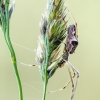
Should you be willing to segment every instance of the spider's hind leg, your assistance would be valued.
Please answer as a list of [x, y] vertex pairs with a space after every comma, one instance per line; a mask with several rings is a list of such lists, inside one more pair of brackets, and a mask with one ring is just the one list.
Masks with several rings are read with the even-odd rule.
[[70, 70], [69, 71], [70, 76], [72, 85], [72, 91], [71, 100], [73, 99], [76, 89], [78, 81], [79, 76], [79, 72], [77, 70], [70, 62], [65, 60], [65, 61], [73, 71], [74, 72], [74, 76], [76, 76], [76, 80], [74, 84], [73, 80], [73, 76], [72, 78]]

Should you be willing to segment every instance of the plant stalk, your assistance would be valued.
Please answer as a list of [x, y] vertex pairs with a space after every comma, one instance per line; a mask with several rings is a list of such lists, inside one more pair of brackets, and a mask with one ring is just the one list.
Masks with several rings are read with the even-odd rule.
[[42, 100], [45, 100], [46, 96], [47, 84], [49, 82], [45, 81], [44, 84], [43, 96]]
[[48, 40], [48, 36], [46, 36], [45, 40], [44, 38], [45, 42], [45, 48], [46, 50], [45, 61], [46, 64], [45, 69], [43, 65], [42, 68], [44, 68], [43, 74], [44, 79], [43, 77], [44, 80], [43, 81], [43, 89], [44, 87], [43, 92], [43, 96], [42, 100], [45, 100], [46, 98], [46, 93], [48, 81], [48, 72], [47, 74], [48, 64], [49, 59], [48, 50], [49, 52], [48, 44], [49, 44]]
[[2, 28], [3, 30], [5, 40], [10, 51], [12, 63], [14, 68], [15, 73], [17, 80], [19, 88], [19, 90], [20, 100], [23, 100], [23, 97], [22, 86], [20, 78], [17, 67], [16, 58], [16, 56], [11, 42], [9, 34], [9, 0], [6, 0], [5, 6], [5, 10], [6, 14], [5, 13], [6, 16], [5, 29]]

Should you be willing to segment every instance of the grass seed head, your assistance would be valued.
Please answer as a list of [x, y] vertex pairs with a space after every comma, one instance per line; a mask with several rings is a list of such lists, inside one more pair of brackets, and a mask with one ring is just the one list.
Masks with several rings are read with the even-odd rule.
[[46, 11], [45, 12], [42, 16], [40, 24], [40, 29], [41, 37], [39, 38], [37, 52], [36, 56], [37, 60], [38, 63], [42, 65], [40, 67], [42, 70], [43, 72], [43, 69], [46, 69], [47, 71], [51, 69], [51, 70], [55, 68], [56, 69], [57, 64], [56, 62], [58, 61], [55, 61], [55, 64], [49, 63], [49, 62], [53, 61], [58, 58], [60, 50], [61, 45], [61, 41], [63, 41], [64, 40], [66, 36], [67, 26], [67, 22], [65, 18], [66, 18], [66, 8], [64, 4], [64, 0], [48, 0], [47, 7]]
[[[2, 27], [2, 23], [3, 25], [6, 20], [6, 14], [5, 16], [6, 12], [6, 6], [5, 8], [6, 1], [4, 0], [0, 0], [0, 27]], [[15, 1], [10, 2], [12, 1], [10, 1], [9, 6], [9, 17], [10, 19], [15, 6]]]

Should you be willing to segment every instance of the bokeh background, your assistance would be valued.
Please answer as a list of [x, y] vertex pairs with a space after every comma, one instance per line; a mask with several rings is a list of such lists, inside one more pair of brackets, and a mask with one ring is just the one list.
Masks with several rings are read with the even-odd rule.
[[[100, 100], [100, 0], [66, 0], [66, 4], [68, 4], [68, 7], [72, 13], [76, 20], [78, 24], [79, 40], [79, 45], [75, 53], [69, 57], [70, 62], [78, 69], [80, 73], [80, 77], [79, 81], [75, 95], [74, 100]], [[16, 5], [12, 17], [10, 21], [10, 32], [11, 40], [16, 43], [20, 45], [24, 46], [33, 50], [33, 52], [25, 49], [14, 44], [13, 45], [16, 52], [17, 58], [20, 61], [30, 64], [36, 64], [35, 58], [35, 54], [34, 49], [38, 48], [37, 47], [37, 42], [39, 34], [40, 34], [39, 29], [39, 24], [41, 17], [42, 13], [44, 13], [47, 1], [48, 0], [16, 0]], [[0, 30], [0, 84], [0, 100], [19, 100], [18, 88], [17, 83], [14, 72], [9, 53], [9, 51], [5, 42], [4, 39], [2, 32]], [[42, 83], [38, 67], [31, 67], [25, 66], [18, 64], [18, 67], [23, 87], [24, 99], [25, 100], [41, 100], [42, 96]], [[65, 67], [61, 69], [58, 69], [54, 75], [49, 81], [48, 87], [47, 91], [55, 90], [64, 86], [65, 84], [69, 79], [68, 70], [67, 72], [67, 67]], [[69, 100], [69, 99], [71, 92], [71, 85], [69, 85], [65, 90], [58, 92], [50, 94], [47, 94], [46, 100]], [[72, 18], [69, 19], [72, 20]], [[71, 24], [70, 21], [69, 24]]]

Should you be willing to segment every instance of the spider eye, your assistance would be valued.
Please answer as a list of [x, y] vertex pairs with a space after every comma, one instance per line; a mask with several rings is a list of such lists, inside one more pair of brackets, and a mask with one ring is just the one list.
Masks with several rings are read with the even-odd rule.
[[74, 27], [75, 29], [75, 24]]
[[76, 36], [76, 33], [74, 33], [74, 36]]
[[72, 45], [75, 46], [79, 45], [78, 44], [78, 41], [72, 41]]
[[73, 30], [72, 35], [76, 36], [76, 31], [74, 31]]

